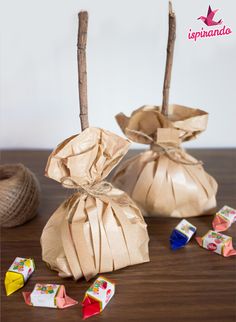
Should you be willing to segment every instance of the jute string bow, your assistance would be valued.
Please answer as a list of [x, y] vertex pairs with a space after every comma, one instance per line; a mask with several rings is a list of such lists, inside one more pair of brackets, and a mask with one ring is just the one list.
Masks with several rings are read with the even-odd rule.
[[112, 184], [106, 181], [102, 181], [98, 183], [92, 184], [85, 184], [87, 185], [79, 184], [78, 182], [78, 178], [74, 177], [63, 177], [61, 180], [63, 187], [72, 189], [76, 189], [78, 193], [83, 194], [92, 195], [90, 196], [96, 197], [109, 193], [112, 189]]

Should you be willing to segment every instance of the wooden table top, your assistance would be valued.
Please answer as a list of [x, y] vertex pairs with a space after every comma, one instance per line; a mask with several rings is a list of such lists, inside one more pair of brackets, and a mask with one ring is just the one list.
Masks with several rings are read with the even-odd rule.
[[[184, 248], [177, 251], [171, 251], [169, 245], [169, 237], [172, 230], [178, 223], [179, 219], [146, 218], [150, 239], [150, 263], [128, 267], [111, 273], [102, 274], [116, 282], [116, 293], [107, 307], [100, 315], [93, 317], [88, 321], [122, 321], [195, 322], [204, 321], [213, 322], [222, 321], [220, 322], [236, 321], [236, 257], [225, 258], [205, 250], [198, 246], [194, 239]], [[3, 322], [76, 321], [81, 321], [81, 307], [77, 305], [64, 310], [30, 307], [23, 302], [22, 291], [28, 291], [32, 290], [36, 282], [45, 283], [58, 283], [66, 285], [67, 294], [81, 302], [85, 292], [91, 283], [82, 279], [76, 282], [71, 279], [60, 279], [55, 272], [49, 270], [41, 259], [40, 236], [43, 228], [52, 213], [68, 195], [67, 191], [54, 181], [44, 177], [44, 168], [50, 151], [4, 151], [1, 155], [1, 163], [13, 163], [20, 162], [29, 167], [37, 176], [41, 185], [41, 203], [38, 216], [33, 220], [22, 226], [10, 229], [2, 229], [1, 240], [1, 317]], [[219, 208], [226, 204], [236, 209], [236, 149], [215, 150], [188, 150], [192, 155], [204, 161], [206, 170], [215, 177], [219, 184], [219, 189], [217, 199]], [[36, 270], [24, 288], [6, 298], [4, 286], [4, 275], [16, 256], [35, 258]], [[191, 223], [197, 226], [199, 237], [211, 228], [212, 215], [190, 219]], [[234, 225], [225, 233], [234, 237], [234, 244], [236, 248], [236, 225]]]

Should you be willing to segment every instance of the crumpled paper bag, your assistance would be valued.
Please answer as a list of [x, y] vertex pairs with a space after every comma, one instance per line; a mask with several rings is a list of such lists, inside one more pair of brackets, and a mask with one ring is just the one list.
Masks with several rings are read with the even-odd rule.
[[145, 222], [139, 209], [123, 191], [116, 189], [109, 183], [103, 181], [122, 158], [129, 148], [129, 141], [103, 129], [89, 127], [82, 132], [67, 139], [58, 146], [49, 157], [46, 169], [46, 176], [59, 182], [65, 187], [75, 189], [74, 194], [61, 204], [51, 217], [44, 228], [41, 237], [42, 257], [51, 269], [58, 271], [61, 277], [73, 276], [76, 280], [83, 276], [88, 280], [98, 273], [113, 271], [124, 267], [149, 261], [148, 246], [149, 239]]
[[170, 105], [169, 108], [170, 115], [167, 117], [162, 114], [159, 107], [155, 106], [144, 106], [136, 110], [128, 117], [121, 113], [116, 116], [117, 121], [122, 130], [127, 137], [135, 142], [150, 145], [150, 150], [141, 153], [121, 164], [113, 178], [113, 182], [115, 186], [127, 192], [130, 196], [142, 209], [146, 215], [169, 217], [191, 217], [211, 213], [215, 210], [216, 204], [215, 196], [217, 191], [217, 183], [210, 175], [206, 173], [200, 161], [197, 160], [191, 156], [180, 146], [182, 142], [194, 139], [199, 134], [206, 129], [208, 117], [207, 113], [201, 110], [177, 105]]

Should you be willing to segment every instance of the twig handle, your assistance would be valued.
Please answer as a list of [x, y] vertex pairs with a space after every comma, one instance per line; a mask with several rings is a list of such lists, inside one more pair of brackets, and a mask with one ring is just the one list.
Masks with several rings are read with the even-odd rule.
[[81, 11], [78, 15], [79, 23], [78, 34], [77, 51], [78, 73], [78, 85], [79, 95], [80, 111], [80, 115], [81, 129], [82, 131], [89, 127], [88, 116], [88, 111], [87, 88], [87, 82], [86, 59], [86, 48], [87, 40], [88, 18], [88, 12], [86, 11]]
[[171, 76], [173, 60], [174, 48], [176, 36], [176, 18], [175, 14], [172, 9], [172, 4], [170, 0], [169, 2], [169, 31], [168, 35], [167, 52], [166, 64], [165, 71], [165, 75], [163, 87], [163, 93], [162, 110], [162, 114], [168, 116], [169, 95]]

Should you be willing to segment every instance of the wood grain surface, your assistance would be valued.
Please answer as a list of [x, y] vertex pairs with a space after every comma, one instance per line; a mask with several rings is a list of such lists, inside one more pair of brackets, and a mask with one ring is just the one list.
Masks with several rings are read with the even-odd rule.
[[[108, 306], [100, 315], [91, 318], [87, 321], [124, 321], [193, 322], [207, 321], [212, 322], [231, 322], [236, 321], [236, 257], [226, 258], [200, 248], [194, 239], [184, 248], [174, 252], [169, 249], [169, 237], [172, 230], [180, 220], [177, 219], [146, 218], [150, 238], [150, 263], [128, 267], [105, 275], [116, 282], [116, 293]], [[32, 290], [36, 282], [65, 284], [68, 295], [81, 302], [84, 294], [91, 283], [82, 279], [76, 282], [71, 279], [60, 279], [55, 272], [49, 270], [41, 259], [40, 236], [43, 228], [50, 216], [63, 200], [69, 196], [70, 192], [48, 178], [44, 177], [44, 168], [50, 151], [4, 151], [1, 155], [1, 163], [14, 163], [19, 162], [29, 167], [37, 176], [41, 185], [41, 202], [38, 216], [30, 222], [17, 228], [7, 229], [2, 229], [1, 234], [1, 321], [7, 322], [74, 321], [81, 321], [81, 306], [79, 305], [63, 310], [29, 307], [23, 302], [22, 290], [28, 291]], [[189, 150], [192, 155], [202, 160], [205, 164], [205, 168], [215, 177], [219, 184], [219, 190], [217, 198], [219, 208], [226, 204], [236, 208], [236, 150], [228, 149], [224, 150]], [[4, 288], [4, 275], [16, 256], [27, 257], [34, 257], [36, 264], [36, 271], [22, 289], [7, 297]], [[190, 219], [191, 223], [197, 226], [197, 234], [201, 236], [211, 228], [212, 215]], [[234, 237], [234, 244], [236, 248], [236, 224], [225, 233]], [[135, 153], [137, 151], [130, 151], [129, 155]]]

